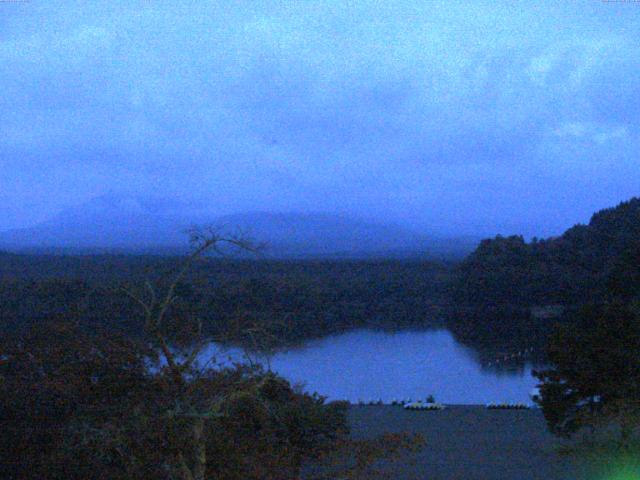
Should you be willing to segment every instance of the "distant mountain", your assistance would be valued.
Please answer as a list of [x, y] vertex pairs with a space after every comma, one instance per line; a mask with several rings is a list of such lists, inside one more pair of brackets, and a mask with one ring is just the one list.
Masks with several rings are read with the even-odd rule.
[[337, 215], [318, 213], [287, 213], [257, 212], [220, 216], [209, 215], [189, 210], [188, 206], [168, 199], [106, 195], [65, 211], [51, 219], [33, 227], [0, 232], [0, 249], [11, 250], [86, 252], [112, 251], [165, 253], [184, 251], [188, 246], [187, 230], [194, 225], [211, 225], [224, 232], [243, 232], [257, 241], [267, 243], [266, 256], [285, 257], [359, 257], [460, 256], [472, 250], [475, 245], [474, 239], [438, 239], [416, 233], [399, 226], [373, 222]]
[[268, 251], [277, 256], [283, 255], [298, 256], [342, 256], [347, 257], [370, 256], [409, 256], [426, 252], [430, 247], [431, 239], [395, 225], [375, 223], [337, 215], [325, 214], [252, 212], [221, 217], [214, 223], [221, 226], [223, 230], [237, 228], [250, 233], [258, 240], [265, 240], [268, 244]]
[[191, 221], [171, 213], [163, 213], [168, 210], [162, 201], [159, 205], [150, 200], [133, 197], [109, 195], [96, 198], [84, 204], [64, 211], [53, 218], [30, 228], [16, 229], [0, 233], [0, 248], [23, 249], [55, 248], [72, 250], [97, 249], [141, 249], [179, 246], [185, 243], [186, 236], [182, 233]]

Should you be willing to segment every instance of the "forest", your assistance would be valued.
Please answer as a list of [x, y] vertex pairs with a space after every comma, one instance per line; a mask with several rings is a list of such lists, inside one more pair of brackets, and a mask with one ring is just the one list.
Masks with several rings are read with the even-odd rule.
[[640, 295], [640, 198], [633, 198], [616, 206], [595, 213], [588, 224], [574, 226], [560, 236], [546, 239], [533, 238], [529, 243], [520, 235], [483, 240], [473, 253], [453, 268], [447, 287], [450, 308], [447, 313], [447, 325], [459, 340], [489, 355], [521, 349], [527, 346], [534, 346], [539, 360], [545, 360], [548, 337], [557, 324], [575, 324], [578, 312], [586, 305], [606, 303], [615, 300], [632, 305]]
[[370, 478], [375, 460], [418, 448], [424, 439], [406, 434], [359, 442], [349, 438], [346, 417], [347, 405], [306, 393], [255, 364], [221, 369], [197, 369], [194, 362], [197, 345], [210, 340], [239, 344], [250, 349], [279, 349], [308, 339], [357, 328], [449, 328], [457, 339], [487, 357], [535, 346], [536, 357], [548, 367], [536, 373], [543, 383], [541, 405], [550, 430], [565, 437], [596, 422], [594, 418], [609, 418], [621, 424], [622, 442], [627, 445], [635, 429], [638, 365], [637, 355], [640, 288], [640, 198], [594, 214], [588, 225], [576, 225], [560, 237], [526, 242], [520, 235], [485, 240], [461, 263], [389, 260], [381, 261], [258, 260], [206, 256], [207, 247], [225, 239], [208, 239], [190, 257], [160, 256], [90, 255], [85, 256], [0, 254], [0, 413], [9, 420], [0, 449], [13, 463], [3, 463], [0, 472], [7, 479], [29, 478], [34, 471], [41, 478], [87, 478], [88, 472], [100, 472], [101, 478], [256, 478], [297, 478], [308, 465], [322, 466], [314, 478], [332, 478], [339, 469], [341, 478]]
[[640, 294], [640, 198], [633, 198], [614, 207], [602, 210], [594, 214], [587, 225], [576, 225], [558, 237], [546, 239], [533, 238], [531, 242], [525, 242], [522, 236], [498, 237], [482, 241], [475, 251], [457, 267], [455, 280], [452, 285], [452, 302], [465, 305], [513, 305], [527, 307], [559, 304], [568, 306], [581, 304], [588, 300], [604, 300], [612, 294], [630, 298]]
[[[213, 338], [231, 338], [232, 330], [257, 324], [272, 337], [271, 348], [356, 328], [397, 329], [407, 327], [449, 328], [459, 340], [487, 357], [534, 347], [542, 357], [548, 333], [557, 322], [564, 322], [579, 306], [616, 297], [631, 300], [640, 294], [640, 199], [635, 198], [594, 214], [588, 225], [576, 225], [558, 237], [527, 242], [519, 235], [484, 240], [462, 263], [416, 260], [286, 260], [203, 257], [178, 285], [174, 314], [199, 316], [205, 332]], [[106, 255], [28, 255], [0, 253], [1, 332], [15, 332], [52, 319], [81, 319], [84, 328], [103, 327], [134, 335], [139, 332], [138, 307], [125, 292], [141, 287], [147, 281], [160, 283], [181, 262], [181, 256]], [[248, 340], [234, 336], [236, 342]]]
[[[152, 277], [146, 269], [130, 271], [124, 279], [112, 275], [113, 259], [97, 259], [29, 258], [5, 254], [3, 274], [3, 317], [9, 319], [0, 338], [0, 416], [3, 420], [3, 433], [0, 437], [0, 477], [5, 478], [81, 479], [95, 478], [203, 480], [207, 478], [234, 479], [295, 479], [311, 468], [306, 478], [361, 478], [374, 475], [376, 460], [393, 461], [395, 453], [412, 451], [423, 443], [421, 437], [411, 434], [383, 435], [371, 440], [350, 439], [345, 402], [330, 402], [316, 393], [310, 394], [258, 364], [198, 364], [197, 355], [211, 338], [241, 342], [257, 338], [261, 343], [247, 346], [259, 348], [278, 347], [290, 330], [274, 331], [275, 322], [261, 322], [262, 308], [276, 292], [261, 288], [255, 280], [231, 289], [235, 276], [244, 277], [246, 266], [209, 264], [203, 255], [225, 241], [246, 247], [241, 241], [212, 235], [199, 240], [191, 254], [183, 258], [155, 259]], [[206, 281], [224, 278], [225, 297], [202, 295], [212, 285]], [[219, 317], [205, 316], [213, 307], [222, 309]], [[273, 308], [295, 308], [295, 300]], [[327, 286], [335, 271], [325, 270]], [[397, 288], [392, 274], [387, 289]], [[362, 287], [362, 281], [352, 289], [355, 296]], [[308, 336], [315, 326], [299, 330]], [[303, 286], [304, 272], [298, 272], [299, 283]], [[204, 284], [191, 276], [198, 272]]]
[[[198, 262], [178, 286], [174, 313], [197, 315], [203, 322], [204, 331], [211, 336], [221, 336], [227, 326], [238, 323], [257, 324], [274, 332], [281, 343], [287, 344], [359, 327], [380, 328], [398, 328], [410, 326], [441, 327], [449, 268], [446, 264], [422, 261], [291, 261], [206, 258]], [[85, 327], [100, 326], [136, 335], [138, 306], [125, 292], [139, 287], [147, 281], [160, 282], [180, 263], [182, 257], [138, 256], [43, 256], [3, 254], [0, 258], [1, 331], [15, 331], [55, 318], [81, 318]]]

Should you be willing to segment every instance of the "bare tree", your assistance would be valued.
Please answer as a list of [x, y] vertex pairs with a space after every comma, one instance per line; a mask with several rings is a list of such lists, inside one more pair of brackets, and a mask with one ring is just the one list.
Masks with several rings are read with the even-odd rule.
[[[163, 407], [164, 422], [176, 422], [178, 435], [167, 440], [172, 445], [165, 464], [170, 478], [180, 480], [206, 480], [208, 463], [213, 461], [207, 453], [207, 436], [211, 435], [210, 422], [223, 416], [225, 402], [251, 395], [262, 388], [281, 384], [274, 375], [268, 374], [257, 382], [234, 386], [234, 392], [225, 396], [207, 383], [207, 364], [198, 368], [197, 360], [208, 340], [203, 335], [202, 321], [195, 319], [196, 327], [188, 354], [183, 354], [173, 346], [166, 327], [183, 320], [175, 318], [171, 309], [178, 299], [177, 290], [180, 283], [199, 259], [211, 252], [221, 255], [229, 254], [227, 247], [244, 252], [256, 253], [264, 248], [241, 234], [228, 236], [220, 235], [216, 229], [191, 230], [190, 239], [194, 249], [167, 280], [164, 289], [146, 281], [141, 295], [128, 288], [126, 293], [141, 306], [144, 314], [144, 333], [157, 349], [165, 365], [160, 375], [168, 381], [162, 396], [170, 401], [170, 407]], [[371, 465], [381, 458], [391, 459], [400, 452], [411, 451], [421, 446], [422, 440], [418, 436], [404, 435], [386, 436], [373, 440], [353, 441], [341, 436], [344, 432], [339, 432], [339, 420], [331, 434], [317, 434], [314, 438], [293, 440], [306, 446], [285, 454], [292, 457], [290, 464], [285, 459], [278, 471], [279, 478], [298, 478], [302, 467], [303, 452], [321, 463], [337, 463], [328, 468], [340, 478], [380, 478], [377, 474], [371, 474]], [[258, 351], [266, 352], [268, 359], [279, 339], [258, 321], [239, 319], [229, 326], [226, 340], [245, 340], [245, 355], [252, 365], [257, 361]], [[282, 318], [277, 328], [285, 328], [290, 318]], [[327, 428], [331, 429], [335, 419], [328, 413]], [[318, 402], [318, 398], [308, 397], [307, 407]], [[321, 474], [318, 478], [336, 478], [331, 472], [328, 477]], [[290, 433], [294, 439], [300, 432], [296, 430]], [[335, 439], [329, 445], [325, 442], [333, 435]], [[318, 445], [308, 446], [309, 441], [317, 441]], [[275, 451], [273, 461], [279, 461]], [[330, 456], [322, 460], [325, 453]]]
[[125, 289], [125, 293], [140, 305], [144, 314], [143, 330], [145, 335], [158, 349], [164, 362], [169, 382], [169, 389], [174, 396], [174, 406], [167, 414], [173, 418], [188, 419], [191, 424], [189, 441], [185, 441], [183, 445], [192, 445], [192, 452], [186, 452], [184, 447], [178, 447], [169, 467], [173, 471], [172, 475], [182, 480], [205, 480], [207, 461], [205, 426], [207, 419], [220, 415], [220, 408], [224, 399], [218, 395], [204, 399], [194, 393], [198, 371], [194, 364], [207, 342], [203, 335], [201, 319], [195, 318], [196, 330], [191, 340], [190, 351], [187, 355], [182, 355], [172, 347], [166, 327], [177, 320], [169, 313], [178, 298], [175, 290], [197, 261], [209, 253], [224, 255], [228, 253], [228, 248], [239, 251], [256, 253], [264, 247], [255, 243], [241, 232], [233, 235], [223, 235], [213, 228], [206, 229], [193, 229], [189, 232], [192, 250], [169, 280], [168, 285], [163, 290], [146, 280], [144, 287], [145, 295], [138, 294], [131, 289]]

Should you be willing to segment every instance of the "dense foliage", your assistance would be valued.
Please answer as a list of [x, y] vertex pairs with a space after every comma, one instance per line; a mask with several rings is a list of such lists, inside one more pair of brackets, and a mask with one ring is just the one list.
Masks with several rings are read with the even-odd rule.
[[[555, 323], [555, 319], [539, 319], [533, 320], [528, 310], [514, 306], [497, 306], [487, 305], [468, 308], [452, 305], [448, 312], [448, 328], [459, 342], [475, 349], [483, 362], [492, 362], [495, 368], [504, 369], [522, 368], [526, 362], [545, 362], [545, 348], [549, 332]], [[505, 356], [509, 359], [506, 363]]]
[[514, 305], [525, 306], [559, 304], [580, 304], [597, 299], [603, 300], [609, 295], [611, 286], [628, 295], [637, 294], [640, 289], [640, 263], [636, 261], [640, 255], [640, 198], [634, 198], [613, 208], [603, 210], [593, 215], [588, 225], [577, 225], [566, 231], [562, 236], [545, 240], [534, 239], [528, 243], [520, 236], [503, 237], [499, 236], [492, 240], [483, 240], [479, 246], [458, 268], [457, 277], [452, 289], [452, 295], [456, 303], [470, 305]]
[[446, 323], [459, 340], [495, 357], [534, 348], [535, 357], [544, 361], [547, 338], [557, 321], [572, 323], [574, 311], [586, 304], [607, 302], [615, 298], [628, 302], [640, 293], [640, 199], [635, 198], [614, 207], [595, 213], [588, 225], [578, 225], [568, 230], [561, 237], [526, 242], [522, 236], [499, 237], [482, 241], [476, 250], [456, 268], [450, 284], [451, 307]]
[[206, 478], [235, 479], [268, 478], [296, 478], [303, 461], [320, 456], [346, 435], [345, 404], [326, 404], [322, 398], [294, 391], [285, 380], [253, 368], [237, 367], [210, 371], [194, 376], [181, 387], [168, 377], [169, 371], [151, 373], [147, 367], [151, 353], [141, 344], [126, 338], [107, 334], [85, 334], [75, 325], [57, 322], [34, 328], [26, 335], [3, 342], [0, 351], [0, 415], [2, 422], [0, 477], [8, 479], [34, 478], [53, 479], [120, 478], [124, 479], [171, 478], [171, 472], [182, 461], [190, 465], [194, 462], [186, 452], [196, 451], [185, 431], [192, 428], [191, 420], [203, 411], [202, 435], [206, 444]]
[[555, 330], [549, 342], [548, 357], [551, 367], [537, 374], [542, 383], [540, 403], [551, 431], [563, 436], [569, 436], [585, 427], [596, 427], [614, 424], [618, 427], [621, 440], [626, 443], [640, 422], [640, 317], [637, 310], [627, 304], [616, 302], [604, 305], [582, 307], [573, 317]]
[[[380, 261], [376, 262], [344, 261], [303, 261], [231, 260], [209, 258], [197, 263], [178, 287], [178, 301], [172, 306], [174, 315], [196, 316], [202, 320], [205, 334], [220, 337], [230, 328], [258, 324], [268, 327], [280, 342], [292, 343], [357, 327], [394, 328], [411, 325], [438, 326], [448, 269], [445, 265], [426, 262]], [[92, 256], [82, 257], [7, 255], [0, 258], [0, 332], [10, 332], [60, 315], [82, 317], [84, 325], [103, 326], [133, 334], [139, 333], [138, 306], [124, 292], [125, 287], [145, 291], [143, 285], [148, 278], [161, 284], [181, 260], [175, 257], [114, 256]]]
[[[44, 286], [47, 292], [55, 291], [53, 309], [41, 303], [32, 308], [41, 316], [0, 337], [0, 417], [3, 434], [0, 438], [0, 474], [3, 478], [82, 479], [86, 478], [203, 480], [207, 478], [228, 479], [296, 479], [311, 462], [317, 474], [306, 477], [325, 478], [327, 470], [337, 473], [340, 478], [356, 478], [376, 460], [419, 446], [420, 438], [401, 434], [372, 442], [352, 441], [348, 438], [345, 403], [325, 404], [325, 398], [293, 389], [287, 381], [254, 365], [221, 366], [198, 357], [207, 341], [201, 316], [204, 297], [187, 275], [206, 252], [225, 242], [249, 249], [242, 239], [212, 236], [198, 238], [193, 251], [172, 270], [136, 288], [117, 280], [105, 290], [95, 286], [90, 293], [99, 301], [105, 291], [114, 293], [104, 303], [84, 309], [90, 295], [76, 296], [83, 281], [68, 283], [38, 279], [29, 284], [34, 295]], [[128, 329], [100, 318], [100, 310], [115, 299], [126, 308], [136, 305], [139, 314], [119, 309], [103, 310], [102, 315], [123, 315], [131, 323]], [[250, 338], [265, 337], [265, 330], [238, 322], [238, 334], [251, 332]], [[77, 308], [68, 308], [75, 300]]]

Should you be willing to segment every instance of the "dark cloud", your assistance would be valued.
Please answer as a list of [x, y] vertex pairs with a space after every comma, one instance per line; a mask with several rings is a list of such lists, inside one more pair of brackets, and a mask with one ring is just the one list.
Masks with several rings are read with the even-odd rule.
[[397, 221], [446, 233], [557, 233], [595, 210], [637, 193], [640, 171], [637, 167], [640, 53], [635, 47], [640, 37], [640, 9], [614, 3], [587, 2], [579, 9], [562, 2], [467, 2], [398, 2], [387, 3], [287, 2], [225, 2], [160, 4], [141, 2], [69, 3], [68, 8], [32, 2], [1, 5], [3, 30], [0, 36], [0, 161], [3, 198], [10, 198], [0, 218], [0, 229], [31, 224], [67, 207], [111, 191], [174, 197], [220, 214], [244, 210], [327, 210]]

